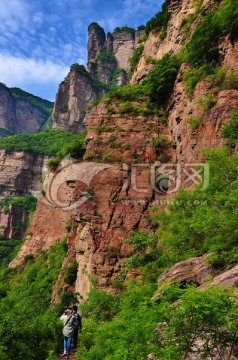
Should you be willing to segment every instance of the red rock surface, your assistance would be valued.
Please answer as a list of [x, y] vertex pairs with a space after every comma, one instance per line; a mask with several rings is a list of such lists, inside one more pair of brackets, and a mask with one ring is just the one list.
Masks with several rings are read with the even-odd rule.
[[[183, 64], [168, 103], [168, 114], [167, 125], [163, 125], [162, 119], [148, 113], [137, 113], [141, 102], [133, 103], [129, 109], [113, 100], [107, 100], [96, 107], [88, 114], [85, 120], [88, 130], [86, 151], [83, 162], [68, 167], [61, 165], [56, 175], [52, 174], [48, 181], [48, 189], [52, 189], [53, 203], [49, 206], [39, 203], [30, 228], [32, 236], [27, 238], [17, 257], [10, 265], [14, 266], [22, 262], [27, 253], [37, 254], [42, 248], [46, 249], [53, 243], [61, 240], [67, 235], [65, 227], [68, 221], [72, 220], [72, 228], [68, 238], [68, 253], [62, 266], [67, 266], [72, 258], [77, 260], [79, 269], [75, 288], [82, 298], [86, 296], [90, 287], [90, 278], [93, 277], [98, 287], [113, 293], [117, 291], [114, 284], [118, 277], [125, 258], [130, 255], [131, 249], [123, 241], [134, 229], [150, 230], [149, 215], [149, 208], [155, 201], [166, 200], [168, 195], [166, 191], [158, 192], [157, 183], [153, 185], [151, 176], [153, 169], [152, 164], [159, 158], [172, 169], [177, 164], [201, 163], [205, 160], [200, 150], [206, 147], [218, 147], [226, 142], [221, 136], [220, 131], [221, 125], [231, 119], [231, 113], [238, 105], [238, 91], [236, 87], [219, 89], [218, 85], [205, 80], [200, 81], [196, 86], [193, 94], [189, 97], [185, 90], [185, 84], [182, 75], [188, 68]], [[165, 52], [174, 48], [174, 53], [178, 51], [184, 38], [181, 30], [183, 19], [195, 10], [190, 1], [170, 1], [169, 3], [173, 20], [169, 24], [166, 41], [161, 45], [157, 37], [151, 35], [145, 47], [145, 54], [159, 60]], [[67, 128], [72, 126], [73, 131], [77, 131], [73, 114], [78, 108], [69, 93], [79, 96], [75, 91], [75, 82], [61, 84], [62, 103], [56, 103], [57, 111], [61, 113], [58, 119], [59, 128]], [[230, 70], [237, 70], [237, 44], [227, 37], [220, 42], [220, 54], [222, 65]], [[162, 135], [168, 137], [164, 145], [154, 149], [152, 140]], [[138, 72], [135, 76], [135, 82], [140, 78], [139, 71], [147, 72], [148, 68], [142, 64], [145, 58], [138, 65]], [[203, 284], [199, 276], [199, 269], [195, 267], [193, 281]], [[199, 126], [193, 131], [190, 123], [192, 118], [200, 121]], [[62, 114], [61, 105], [71, 109], [70, 115]], [[206, 0], [203, 5], [209, 7], [214, 5], [214, 1]], [[51, 186], [49, 180], [56, 179], [59, 174], [59, 182]], [[106, 164], [105, 168], [99, 168], [100, 164]], [[55, 300], [60, 295], [56, 293]], [[185, 185], [181, 183], [178, 188]], [[192, 272], [188, 266], [187, 271]], [[173, 35], [170, 40], [169, 34]]]

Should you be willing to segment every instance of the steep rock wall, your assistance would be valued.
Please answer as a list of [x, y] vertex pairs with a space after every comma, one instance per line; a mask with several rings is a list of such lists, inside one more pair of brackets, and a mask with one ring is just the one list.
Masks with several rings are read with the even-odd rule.
[[[23, 196], [27, 194], [31, 194], [35, 196], [39, 196], [42, 185], [41, 183], [42, 179], [42, 174], [46, 172], [46, 166], [48, 159], [43, 157], [42, 155], [36, 155], [25, 151], [19, 152], [12, 152], [8, 154], [4, 150], [0, 150], [0, 201], [9, 196], [15, 197], [19, 196]], [[8, 214], [4, 214], [2, 211], [2, 206], [0, 206], [0, 217], [1, 235], [5, 238], [15, 237], [21, 239], [27, 227], [24, 220], [28, 214], [23, 208], [11, 205]], [[16, 224], [22, 224], [21, 226]]]
[[101, 26], [96, 23], [93, 23], [89, 25], [88, 30], [88, 42], [87, 46], [88, 56], [88, 64], [89, 64], [96, 61], [98, 56], [100, 53], [102, 46], [104, 46], [106, 39], [106, 35], [104, 30]]
[[[233, 41], [228, 35], [220, 41], [220, 58], [221, 64], [226, 71], [234, 71], [236, 79], [229, 89], [219, 90], [218, 83], [205, 80], [199, 82], [195, 88], [191, 99], [186, 93], [186, 85], [182, 78], [183, 73], [188, 69], [183, 63], [174, 86], [174, 90], [170, 98], [168, 108], [168, 125], [171, 136], [171, 140], [175, 151], [175, 161], [182, 162], [186, 162], [203, 161], [204, 159], [201, 153], [201, 149], [206, 148], [213, 148], [222, 146], [226, 144], [226, 140], [221, 135], [220, 131], [223, 124], [228, 122], [232, 117], [232, 110], [236, 109], [238, 105], [238, 87], [237, 80], [238, 68], [237, 64], [238, 54], [238, 40]], [[198, 120], [200, 124], [194, 131], [192, 129], [191, 120]], [[212, 99], [213, 103], [210, 109], [207, 99]]]
[[10, 91], [7, 87], [0, 85], [0, 128], [9, 131], [10, 133], [14, 133], [15, 131], [15, 110], [16, 112], [14, 100]]
[[[11, 90], [4, 85], [0, 84], [0, 137], [16, 134], [23, 133], [31, 133], [38, 132], [41, 128], [44, 123], [47, 119], [49, 115], [41, 108], [33, 104], [25, 98], [16, 98], [12, 95]], [[50, 106], [51, 103], [53, 107], [53, 103], [48, 102]]]
[[[150, 32], [147, 40], [143, 43], [144, 49], [136, 70], [134, 73], [130, 82], [133, 84], [145, 78], [149, 71], [153, 66], [152, 62], [147, 59], [160, 60], [164, 55], [169, 53], [176, 54], [188, 39], [185, 29], [183, 27], [188, 16], [196, 13], [198, 2], [189, 0], [168, 0], [170, 19], [167, 26], [166, 37], [161, 39], [159, 33]], [[204, 0], [202, 6], [204, 10], [215, 6], [218, 1], [214, 0]], [[191, 25], [190, 31], [196, 28], [200, 21], [200, 15], [197, 13], [197, 18]]]
[[[122, 30], [118, 30], [112, 33], [105, 34], [104, 29], [96, 23], [92, 23], [88, 28], [88, 44], [87, 48], [88, 54], [87, 69], [90, 76], [84, 75], [71, 70], [68, 75], [59, 87], [52, 116], [53, 120], [53, 128], [65, 130], [75, 133], [80, 132], [84, 127], [83, 123], [87, 108], [96, 100], [101, 98], [108, 90], [103, 86], [99, 87], [95, 86], [94, 79], [98, 80], [104, 84], [110, 85], [116, 68], [122, 69], [114, 80], [113, 85], [122, 86], [128, 84], [128, 75], [130, 68], [129, 60], [138, 44], [139, 38], [145, 33], [142, 31], [129, 32]], [[106, 49], [107, 55], [100, 56]]]
[[56, 98], [55, 104], [52, 116], [53, 120], [53, 129], [59, 129], [69, 131], [76, 134], [83, 130], [84, 126], [83, 122], [86, 112], [87, 107], [94, 101], [98, 98], [102, 96], [102, 93], [97, 93], [95, 89], [92, 85], [92, 82], [90, 78], [75, 71], [71, 71], [66, 78], [60, 85]]
[[37, 155], [24, 151], [18, 152], [14, 151], [10, 153], [6, 153], [5, 150], [0, 150], [0, 200], [7, 196], [20, 196], [31, 193], [36, 194], [40, 191], [41, 187], [41, 181], [42, 173], [45, 169], [47, 161], [48, 160], [41, 155]]
[[[182, 75], [187, 68], [183, 63], [168, 103], [168, 114], [167, 125], [158, 117], [146, 114], [136, 115], [131, 112], [124, 112], [116, 102], [106, 101], [93, 109], [85, 119], [88, 129], [84, 161], [71, 164], [62, 163], [55, 174], [51, 174], [46, 185], [46, 199], [39, 202], [30, 230], [32, 235], [26, 238], [25, 243], [11, 266], [15, 266], [24, 263], [24, 256], [30, 252], [34, 254], [67, 236], [68, 250], [63, 266], [67, 266], [72, 258], [78, 262], [78, 273], [75, 288], [82, 298], [86, 297], [90, 287], [90, 278], [94, 277], [98, 288], [114, 293], [119, 290], [115, 287], [124, 259], [132, 253], [129, 247], [123, 240], [135, 229], [150, 230], [150, 224], [148, 220], [150, 206], [161, 202], [171, 196], [164, 191], [159, 191], [157, 184], [153, 183], [153, 165], [158, 156], [164, 156], [163, 162], [170, 164], [201, 163], [204, 159], [199, 151], [205, 147], [215, 147], [223, 145], [225, 141], [220, 134], [221, 125], [231, 118], [231, 111], [238, 106], [238, 89], [214, 90], [213, 85], [206, 80], [201, 81], [197, 84], [191, 97], [187, 96]], [[170, 2], [171, 16], [169, 34], [175, 34], [171, 38], [167, 35], [167, 47], [156, 46], [144, 54], [158, 58], [172, 49], [176, 52], [180, 47], [184, 38], [181, 32], [181, 24], [188, 14], [194, 12], [193, 3], [186, 0]], [[237, 42], [232, 40], [228, 36], [220, 41], [220, 53], [222, 65], [237, 72]], [[61, 99], [57, 105], [59, 110], [69, 104], [70, 85], [74, 90], [76, 73], [75, 78], [61, 85]], [[166, 146], [155, 149], [152, 140], [161, 135], [166, 136], [168, 140]], [[206, 94], [211, 94], [216, 100], [211, 108], [202, 105]], [[201, 119], [199, 125], [193, 132], [190, 122], [191, 118]], [[141, 60], [141, 69], [146, 73], [149, 67]], [[67, 221], [73, 222], [69, 235], [66, 230]], [[50, 180], [59, 177], [60, 181], [53, 184]], [[113, 49], [113, 37], [110, 38], [110, 49]], [[55, 300], [59, 299], [60, 289], [55, 296]], [[206, 6], [211, 6], [212, 1], [206, 1]], [[68, 119], [62, 122], [66, 129]], [[139, 109], [140, 102], [132, 105]], [[148, 40], [149, 44], [154, 35], [152, 33]], [[141, 79], [138, 72], [134, 79]], [[74, 119], [72, 114], [72, 127]]]
[[0, 235], [5, 239], [22, 239], [27, 228], [27, 224], [26, 220], [29, 214], [27, 211], [20, 207], [12, 205], [10, 205], [7, 214], [4, 214], [4, 213], [0, 211]]
[[[221, 124], [231, 119], [231, 110], [238, 106], [238, 90], [234, 89], [229, 90], [215, 91], [206, 79], [196, 85], [192, 99], [187, 96], [182, 74], [187, 69], [183, 63], [168, 104], [168, 115], [167, 126], [159, 116], [129, 113], [125, 114], [116, 101], [102, 103], [93, 109], [86, 117], [88, 132], [86, 140], [86, 151], [83, 162], [78, 162], [68, 167], [66, 160], [52, 177], [61, 176], [59, 182], [54, 185], [46, 187], [52, 192], [50, 204], [43, 201], [39, 202], [30, 230], [32, 235], [26, 239], [25, 243], [15, 260], [10, 265], [14, 266], [23, 263], [25, 255], [30, 252], [36, 255], [41, 248], [45, 248], [67, 236], [66, 225], [69, 220], [73, 223], [68, 239], [68, 253], [63, 266], [68, 265], [73, 257], [78, 263], [78, 274], [75, 288], [82, 298], [85, 298], [90, 287], [90, 278], [94, 277], [98, 288], [114, 293], [118, 290], [115, 286], [125, 258], [130, 255], [130, 247], [122, 241], [136, 229], [149, 230], [149, 209], [151, 205], [162, 205], [171, 195], [159, 189], [153, 182], [153, 165], [158, 156], [165, 156], [164, 162], [169, 164], [177, 162], [181, 164], [201, 162], [204, 160], [200, 151], [204, 147], [215, 147], [223, 145], [225, 141], [220, 134]], [[205, 94], [210, 92], [218, 99], [211, 109], [205, 109], [199, 100], [204, 98]], [[153, 148], [153, 139], [161, 135], [166, 136], [168, 140], [166, 147], [157, 149]], [[191, 117], [200, 118], [201, 122], [196, 131], [192, 131], [189, 121]], [[230, 62], [235, 66], [227, 54], [223, 58], [224, 64]], [[60, 294], [59, 289], [55, 295], [56, 302]], [[140, 106], [139, 102], [132, 105], [136, 107]]]

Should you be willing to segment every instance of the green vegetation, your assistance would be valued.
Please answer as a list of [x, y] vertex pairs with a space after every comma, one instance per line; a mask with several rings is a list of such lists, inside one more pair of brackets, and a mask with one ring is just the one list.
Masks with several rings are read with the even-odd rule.
[[91, 77], [87, 70], [86, 69], [84, 65], [80, 65], [77, 63], [75, 63], [71, 65], [70, 70], [71, 71], [73, 71], [85, 76], [91, 79]]
[[45, 122], [41, 128], [40, 132], [41, 131], [45, 131], [43, 130], [51, 129], [53, 124], [53, 122], [52, 113]]
[[34, 212], [36, 208], [37, 200], [34, 196], [30, 195], [24, 195], [26, 196], [12, 197], [10, 196], [6, 197], [2, 200], [0, 204], [3, 208], [2, 210], [3, 214], [7, 214], [11, 211], [10, 210], [9, 208], [11, 204], [13, 206], [24, 210], [24, 215], [23, 220], [19, 219], [18, 221], [12, 223], [12, 236], [15, 240], [16, 239], [22, 238], [22, 233], [24, 233], [29, 225], [29, 221], [32, 213]]
[[[83, 317], [83, 329], [76, 358], [82, 360], [147, 359], [150, 353], [153, 359], [169, 360], [180, 360], [192, 354], [194, 358], [218, 358], [224, 349], [231, 349], [237, 337], [238, 304], [234, 289], [223, 290], [218, 287], [209, 286], [209, 282], [216, 275], [237, 265], [238, 259], [238, 232], [237, 228], [238, 208], [238, 154], [227, 147], [203, 152], [209, 163], [209, 187], [207, 167], [200, 164], [200, 174], [204, 179], [204, 183], [188, 191], [182, 190], [165, 209], [155, 206], [150, 209], [151, 230], [142, 232], [136, 229], [123, 243], [132, 249], [131, 255], [122, 263], [121, 258], [114, 266], [115, 277], [107, 280], [121, 291], [115, 296], [94, 289], [95, 280], [91, 278], [92, 288], [87, 299], [80, 304]], [[74, 292], [63, 292], [60, 280], [56, 290], [61, 294], [58, 306], [54, 308], [51, 304], [53, 286], [60, 275], [70, 286], [75, 283], [78, 265], [73, 259], [65, 268], [60, 266], [68, 248], [64, 242], [55, 245], [47, 252], [43, 251], [36, 257], [29, 253], [25, 258], [25, 266], [12, 269], [4, 267], [12, 256], [12, 251], [20, 241], [0, 239], [0, 356], [1, 360], [16, 359], [42, 359], [53, 360], [62, 348], [62, 325], [57, 319], [66, 306], [77, 300]], [[238, 35], [238, 1], [224, 0], [216, 12], [207, 10], [180, 57], [168, 54], [156, 62], [142, 84], [128, 85], [106, 95], [104, 99], [109, 115], [117, 111], [122, 114], [144, 114], [148, 132], [153, 124], [145, 117], [159, 111], [164, 122], [166, 118], [165, 108], [182, 61], [186, 60], [190, 68], [184, 75], [187, 95], [192, 98], [194, 89], [199, 80], [206, 79], [209, 89], [199, 102], [204, 111], [211, 109], [216, 102], [218, 90], [237, 87], [236, 73], [218, 66], [218, 40], [222, 34], [231, 33], [231, 39]], [[17, 148], [50, 155], [56, 154], [49, 166], [54, 169], [67, 154], [78, 159], [84, 155], [84, 133], [77, 135], [54, 131], [47, 131], [36, 135], [40, 137], [13, 137], [0, 140], [0, 146], [11, 151]], [[178, 262], [209, 253], [207, 260], [214, 272], [207, 281], [207, 289], [196, 289], [197, 284], [176, 283], [164, 284], [158, 288], [158, 275]], [[115, 151], [100, 149], [103, 141], [112, 149], [122, 146], [112, 132], [112, 125], [107, 121], [94, 129], [99, 133], [109, 133], [98, 140], [99, 149], [88, 150], [84, 158], [105, 162], [120, 163], [121, 159], [116, 157]], [[150, 31], [160, 32], [162, 39], [166, 34], [166, 28], [169, 18], [167, 0], [162, 9], [146, 26], [147, 36]], [[236, 108], [229, 123], [222, 126], [221, 133], [233, 148], [238, 142], [238, 112]], [[5, 211], [11, 203], [33, 210], [35, 204], [25, 198], [6, 198], [3, 203]], [[168, 137], [158, 136], [151, 141], [156, 150], [168, 143]], [[202, 118], [191, 116], [188, 121], [193, 132], [202, 124]], [[184, 30], [187, 34], [195, 18], [192, 14], [184, 24]], [[74, 63], [70, 69], [88, 76], [86, 69]], [[118, 249], [108, 246], [104, 254], [109, 260], [111, 255], [117, 253]], [[98, 90], [107, 88], [97, 78], [93, 83]], [[139, 50], [131, 64], [136, 68], [140, 55]], [[135, 151], [133, 157], [135, 161], [140, 161], [140, 153]], [[108, 59], [109, 53], [102, 51], [101, 60]], [[201, 0], [196, 0], [197, 12], [201, 10]], [[71, 231], [72, 221], [66, 224], [66, 231]], [[93, 197], [93, 188], [84, 188]], [[133, 271], [139, 274], [136, 279], [132, 278]], [[131, 148], [127, 141], [123, 148]], [[119, 73], [120, 69], [116, 69], [114, 75]], [[168, 180], [168, 173], [163, 177]], [[120, 201], [115, 195], [115, 202]]]
[[[238, 0], [233, 1], [227, 0], [222, 2], [217, 11], [215, 10], [208, 12], [203, 17], [199, 26], [197, 26], [192, 35], [190, 40], [185, 48], [184, 60], [189, 64], [191, 68], [189, 72], [185, 73], [187, 90], [190, 95], [198, 81], [199, 81], [211, 74], [212, 75], [218, 76], [218, 81], [220, 74], [217, 70], [216, 63], [219, 57], [219, 40], [224, 33], [230, 32], [232, 37], [237, 36], [238, 30]], [[229, 80], [227, 79], [227, 84], [222, 84], [226, 87], [229, 83]]]
[[170, 15], [168, 11], [168, 2], [167, 0], [163, 3], [162, 7], [162, 11], [158, 12], [153, 18], [146, 23], [145, 33], [146, 33], [147, 37], [151, 31], [155, 32], [159, 32], [162, 28], [162, 31], [166, 31], [168, 22], [170, 18]]
[[149, 97], [151, 101], [162, 105], [166, 101], [168, 96], [173, 88], [174, 84], [180, 65], [180, 60], [176, 56], [172, 56], [167, 54], [160, 60], [158, 60], [152, 69], [143, 83], [145, 90], [145, 92]]
[[54, 130], [50, 129], [38, 133], [30, 134], [21, 134], [7, 137], [3, 139], [0, 139], [0, 148], [4, 149], [8, 152], [15, 151], [27, 151], [35, 153], [40, 154], [51, 156], [56, 154], [64, 145], [72, 142], [78, 137], [72, 133], [61, 130]]
[[237, 143], [238, 137], [238, 111], [234, 111], [233, 114], [232, 118], [228, 123], [223, 125], [221, 131], [222, 136], [223, 136], [228, 139], [230, 144], [233, 146]]
[[53, 170], [55, 170], [59, 164], [62, 159], [68, 156], [70, 156], [77, 159], [82, 158], [85, 152], [85, 144], [86, 130], [83, 131], [77, 135], [70, 135], [72, 136], [69, 143], [64, 143], [59, 151], [56, 152], [56, 156], [48, 162], [48, 167]]
[[[16, 250], [18, 250], [20, 245], [22, 244], [22, 241], [21, 240], [9, 239], [4, 239], [1, 235], [0, 237], [0, 266], [8, 265], [8, 264], [13, 258], [15, 254], [16, 256]], [[2, 297], [1, 294], [1, 287], [0, 290], [0, 298]]]
[[137, 30], [141, 31], [139, 30], [145, 30], [145, 25], [141, 25], [137, 27]]
[[[114, 100], [130, 102], [131, 101], [149, 101], [157, 105], [163, 105], [166, 101], [170, 92], [173, 88], [174, 82], [176, 78], [180, 65], [180, 61], [178, 57], [170, 55], [165, 55], [162, 59], [158, 60], [148, 74], [146, 78], [141, 84], [131, 85], [127, 85], [105, 95], [103, 99], [108, 99], [113, 98]], [[147, 102], [147, 108], [152, 106], [153, 108], [152, 104], [149, 106], [149, 102]]]
[[[165, 360], [170, 359], [181, 360], [184, 354], [192, 353], [196, 355], [201, 354], [205, 357], [215, 350], [219, 351], [233, 345], [237, 328], [235, 321], [238, 311], [236, 297], [224, 291], [212, 288], [201, 292], [193, 288], [180, 289], [178, 285], [171, 285], [161, 293], [158, 303], [151, 298], [156, 288], [152, 283], [145, 285], [142, 280], [128, 283], [124, 292], [115, 298], [101, 291], [94, 290], [90, 293], [88, 301], [81, 306], [83, 316], [90, 319], [84, 320], [84, 326], [77, 358], [81, 360], [104, 359], [146, 359], [149, 354], [154, 354], [155, 358]], [[204, 344], [199, 350], [195, 341], [199, 338], [205, 339]], [[179, 302], [175, 301], [180, 298]]]
[[144, 47], [145, 46], [141, 45], [135, 49], [132, 56], [129, 61], [130, 63], [130, 71], [132, 75], [133, 73], [136, 69], [142, 53], [144, 49]]
[[[114, 284], [122, 288], [123, 292], [113, 297], [101, 291], [92, 290], [87, 301], [83, 302], [81, 308], [84, 319], [84, 326], [77, 358], [81, 360], [92, 359], [145, 359], [150, 353], [163, 360], [172, 359], [181, 360], [185, 354], [191, 353], [205, 358], [226, 348], [231, 348], [235, 340], [235, 335], [238, 330], [236, 320], [238, 313], [237, 299], [230, 289], [225, 291], [215, 287], [209, 287], [203, 291], [195, 289], [196, 285], [176, 284], [163, 285], [159, 290], [159, 297], [152, 298], [157, 288], [157, 278], [159, 273], [179, 261], [207, 253], [213, 253], [208, 260], [214, 269], [214, 274], [237, 264], [237, 222], [238, 208], [237, 204], [238, 182], [238, 155], [229, 156], [229, 151], [225, 148], [208, 152], [210, 169], [210, 183], [208, 188], [202, 190], [200, 186], [193, 191], [182, 191], [174, 200], [174, 204], [169, 206], [169, 211], [162, 211], [154, 206], [151, 222], [158, 230], [148, 233], [136, 232], [124, 242], [131, 245], [134, 253], [125, 261], [124, 269]], [[140, 273], [140, 278], [124, 282], [126, 273], [136, 268]], [[205, 339], [198, 347], [197, 339]]]
[[114, 72], [113, 73], [111, 80], [111, 85], [114, 86], [115, 86], [115, 84], [120, 74], [123, 73], [125, 74], [125, 78], [126, 77], [126, 73], [124, 69], [122, 68], [116, 68]]
[[161, 135], [153, 139], [153, 146], [156, 147], [162, 147], [166, 145], [167, 143], [168, 145], [169, 140], [167, 136]]
[[104, 97], [104, 99], [115, 99], [119, 101], [123, 100], [126, 101], [134, 101], [142, 99], [140, 98], [145, 98], [145, 95], [144, 88], [141, 84], [138, 84], [134, 85], [128, 85], [121, 87], [114, 91], [107, 93]]
[[50, 250], [45, 252], [43, 251], [35, 258], [31, 258], [24, 267], [19, 267], [14, 269], [0, 268], [0, 275], [1, 282], [0, 291], [0, 332], [1, 336], [0, 343], [0, 357], [2, 360], [13, 359], [26, 360], [36, 359], [43, 360], [48, 359], [48, 355], [54, 351], [58, 352], [62, 347], [62, 325], [58, 318], [60, 314], [57, 309], [53, 309], [51, 305], [51, 299], [53, 286], [59, 274], [66, 251], [65, 243], [61, 242], [52, 246]]
[[105, 61], [112, 62], [116, 62], [116, 59], [114, 55], [105, 48], [102, 48], [100, 52], [100, 53], [97, 58], [97, 62], [101, 62]]
[[25, 210], [30, 212], [34, 212], [36, 208], [37, 199], [34, 196], [30, 195], [24, 195], [26, 196], [18, 197], [5, 197], [2, 202], [1, 205], [3, 205], [3, 213], [5, 214], [9, 213], [9, 206], [12, 205], [23, 208]]
[[97, 22], [93, 22], [88, 26], [88, 30], [90, 27], [94, 27], [92, 26], [96, 27], [103, 32], [105, 31], [103, 29]]
[[183, 259], [200, 255], [207, 252], [213, 252], [224, 261], [223, 266], [230, 266], [238, 260], [237, 253], [237, 243], [236, 218], [238, 210], [236, 199], [238, 188], [237, 176], [238, 174], [238, 158], [237, 154], [230, 156], [227, 148], [222, 148], [205, 153], [209, 160], [209, 175], [210, 179], [209, 186], [201, 192], [200, 186], [192, 192], [182, 191], [179, 196], [175, 199], [174, 204], [169, 206], [169, 213], [157, 212], [152, 217], [152, 224], [159, 226], [158, 235], [159, 239], [159, 245], [167, 259], [174, 263]]
[[63, 270], [61, 272], [67, 284], [72, 285], [75, 283], [77, 276], [78, 264], [75, 260], [71, 260], [69, 265], [63, 268]]
[[217, 102], [217, 97], [216, 97], [211, 93], [206, 93], [203, 97], [198, 100], [198, 105], [200, 105], [205, 111], [213, 108]]
[[142, 43], [146, 41], [148, 37], [149, 36], [145, 34], [145, 35], [141, 37], [138, 41], [138, 44]]
[[125, 26], [123, 27], [118, 27], [114, 29], [113, 33], [115, 34], [119, 32], [125, 32], [133, 34], [135, 34], [135, 30], [134, 28], [130, 28], [130, 27]]
[[202, 123], [202, 119], [201, 117], [197, 117], [191, 116], [188, 118], [188, 122], [191, 126], [191, 131], [193, 132], [199, 128]]
[[193, 66], [200, 66], [204, 64], [218, 59], [219, 52], [218, 51], [218, 41], [221, 36], [221, 30], [219, 20], [217, 16], [217, 11], [212, 11], [203, 18], [201, 23], [195, 30], [190, 41], [187, 46], [187, 62]]

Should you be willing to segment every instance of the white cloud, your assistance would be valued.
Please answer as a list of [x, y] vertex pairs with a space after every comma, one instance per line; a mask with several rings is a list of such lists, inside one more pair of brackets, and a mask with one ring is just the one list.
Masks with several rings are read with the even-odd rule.
[[29, 59], [20, 58], [9, 55], [0, 54], [0, 76], [1, 82], [5, 83], [9, 86], [19, 86], [23, 84], [32, 83], [47, 84], [54, 83], [58, 83], [62, 81], [67, 74], [69, 70], [69, 68], [63, 65], [54, 63], [50, 61], [38, 60], [33, 59], [29, 58]]
[[29, 15], [29, 7], [24, 0], [1, 0], [1, 1], [0, 21], [6, 23], [4, 24], [8, 26], [12, 29], [10, 30], [16, 31], [19, 27], [21, 23], [24, 23], [28, 21]]

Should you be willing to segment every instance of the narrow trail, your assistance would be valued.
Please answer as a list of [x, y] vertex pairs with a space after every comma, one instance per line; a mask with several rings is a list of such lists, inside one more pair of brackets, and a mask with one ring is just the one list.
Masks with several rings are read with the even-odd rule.
[[[71, 353], [68, 359], [71, 360], [76, 360], [76, 359], [75, 355]], [[65, 356], [61, 355], [58, 357], [58, 360], [64, 360], [67, 358]]]
[[[76, 356], [73, 351], [72, 346], [71, 348], [70, 355], [68, 359], [71, 360], [76, 360]], [[60, 356], [59, 354], [58, 360], [66, 360], [66, 357], [61, 354]]]

